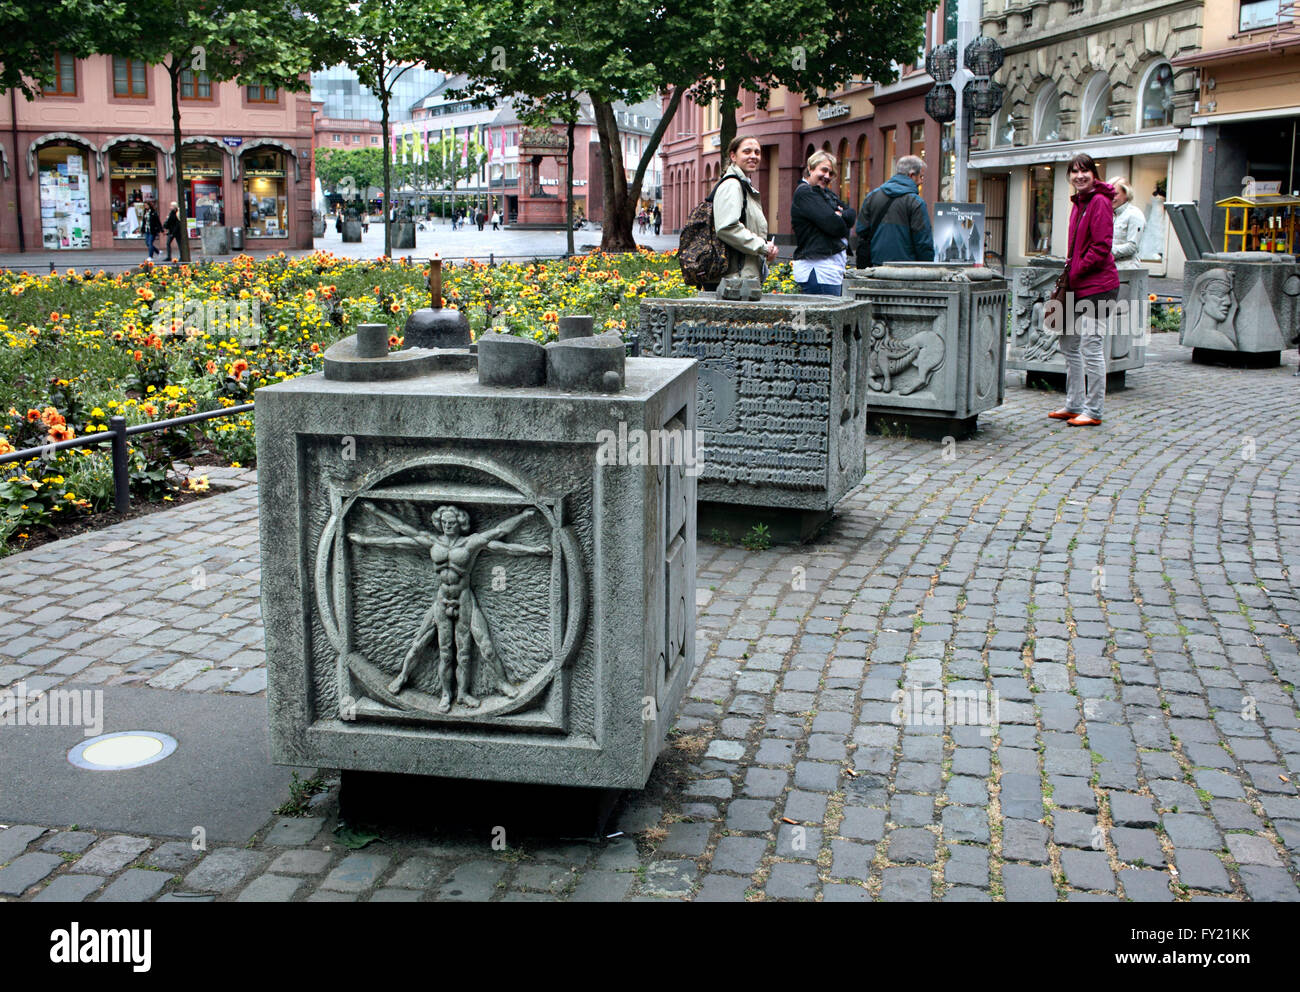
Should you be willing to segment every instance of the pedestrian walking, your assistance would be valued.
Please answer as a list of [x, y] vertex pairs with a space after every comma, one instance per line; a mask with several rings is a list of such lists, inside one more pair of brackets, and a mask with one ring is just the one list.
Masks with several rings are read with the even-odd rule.
[[343, 231], [343, 215], [341, 206], [336, 208], [335, 215], [335, 224], [336, 232], [342, 235]]
[[494, 231], [499, 231], [500, 229], [501, 216], [498, 210], [494, 209], [491, 219], [492, 229]]
[[[1072, 426], [1099, 426], [1102, 422], [1106, 377], [1105, 339], [1111, 306], [1118, 298], [1120, 282], [1112, 251], [1114, 232], [1114, 187], [1100, 181], [1095, 161], [1088, 153], [1079, 153], [1070, 160], [1067, 172], [1069, 182], [1076, 192], [1070, 197], [1073, 205], [1069, 219], [1067, 265], [1064, 273], [1065, 305], [1054, 321], [1060, 330], [1060, 350], [1066, 362], [1066, 406], [1048, 414], [1049, 418], [1065, 420]], [[1047, 306], [1058, 309], [1058, 300], [1050, 299]]]
[[794, 279], [804, 294], [841, 296], [847, 260], [847, 241], [855, 219], [854, 211], [840, 200], [829, 188], [835, 175], [835, 158], [829, 152], [817, 151], [807, 160], [805, 177], [794, 193], [791, 210], [792, 228], [797, 242], [792, 265]]
[[179, 256], [179, 240], [181, 236], [181, 225], [179, 217], [179, 209], [177, 201], [172, 201], [170, 211], [166, 221], [163, 226], [166, 236], [166, 262], [172, 262], [172, 243], [177, 242], [177, 250]]
[[898, 159], [897, 173], [866, 197], [858, 213], [856, 229], [860, 239], [856, 255], [857, 268], [866, 268], [894, 261], [934, 261], [934, 251], [932, 230], [927, 207], [919, 192], [919, 182], [923, 175], [924, 163], [919, 157], [908, 155]]
[[156, 245], [156, 237], [163, 232], [163, 227], [154, 204], [150, 200], [145, 206], [144, 232], [147, 250], [147, 256], [146, 261], [152, 261], [153, 257], [159, 250]]
[[1132, 202], [1133, 191], [1131, 185], [1126, 178], [1120, 177], [1110, 181], [1109, 185], [1114, 189], [1113, 214], [1114, 229], [1112, 247], [1112, 255], [1117, 262], [1128, 259], [1136, 260], [1145, 225], [1145, 218], [1142, 213]]
[[363, 233], [368, 233], [368, 229], [370, 221], [370, 216], [368, 211], [363, 211], [361, 218], [361, 222]]
[[661, 233], [662, 219], [662, 213], [658, 204], [656, 204], [653, 213], [654, 234], [657, 236]]
[[476, 212], [476, 221], [477, 227], [480, 232], [484, 231], [486, 220], [486, 215], [482, 208], [478, 208]]

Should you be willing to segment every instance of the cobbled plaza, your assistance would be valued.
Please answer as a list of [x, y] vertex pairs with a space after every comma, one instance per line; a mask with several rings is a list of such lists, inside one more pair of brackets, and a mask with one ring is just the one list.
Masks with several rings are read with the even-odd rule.
[[[684, 706], [644, 793], [625, 793], [601, 841], [514, 839], [501, 851], [481, 832], [454, 829], [385, 837], [353, 852], [337, 839], [338, 779], [331, 771], [302, 818], [272, 815], [276, 802], [245, 804], [246, 835], [195, 846], [186, 827], [156, 834], [97, 829], [71, 807], [59, 822], [15, 818], [42, 785], [10, 767], [0, 801], [0, 899], [44, 901], [822, 900], [826, 901], [1297, 900], [1300, 865], [1300, 721], [1297, 716], [1300, 543], [1300, 451], [1293, 366], [1247, 371], [1201, 366], [1168, 334], [1155, 336], [1145, 366], [1108, 397], [1104, 427], [1079, 431], [1044, 417], [1058, 400], [1009, 373], [1005, 405], [981, 416], [978, 434], [954, 445], [887, 436], [868, 439], [866, 476], [813, 543], [756, 550], [698, 541], [696, 670]], [[229, 492], [0, 559], [0, 686], [156, 689], [161, 707], [203, 706], [214, 695], [259, 704], [267, 686], [260, 605], [257, 473], [232, 468], [210, 472]]]

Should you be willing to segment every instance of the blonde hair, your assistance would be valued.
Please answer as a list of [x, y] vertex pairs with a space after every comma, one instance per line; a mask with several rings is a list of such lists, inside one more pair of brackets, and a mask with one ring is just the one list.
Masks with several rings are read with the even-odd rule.
[[1133, 199], [1133, 188], [1127, 178], [1122, 177], [1118, 177], [1108, 181], [1111, 186], [1120, 190], [1124, 193], [1127, 200], [1130, 201]]
[[831, 162], [833, 169], [836, 161], [832, 154], [824, 150], [820, 150], [813, 153], [807, 160], [806, 164], [805, 175], [811, 175], [812, 171], [823, 161]]

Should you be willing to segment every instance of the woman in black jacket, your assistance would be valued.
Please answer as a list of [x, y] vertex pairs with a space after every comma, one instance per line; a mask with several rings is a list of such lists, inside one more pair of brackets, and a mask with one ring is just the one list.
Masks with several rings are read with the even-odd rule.
[[177, 201], [172, 201], [169, 214], [163, 225], [163, 229], [166, 235], [166, 262], [172, 262], [172, 248], [173, 242], [177, 242], [177, 249], [179, 255], [179, 241], [181, 234], [181, 224], [179, 218], [179, 209]]
[[856, 218], [855, 210], [841, 201], [829, 188], [835, 174], [835, 159], [829, 152], [817, 151], [808, 159], [805, 176], [794, 194], [791, 211], [792, 225], [796, 240], [793, 267], [794, 278], [804, 294], [841, 295], [846, 266], [848, 237]]

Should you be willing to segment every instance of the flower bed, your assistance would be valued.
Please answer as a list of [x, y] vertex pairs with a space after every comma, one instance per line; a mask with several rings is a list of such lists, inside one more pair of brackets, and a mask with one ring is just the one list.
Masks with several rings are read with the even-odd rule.
[[[119, 275], [66, 273], [39, 276], [0, 270], [0, 454], [104, 431], [112, 415], [137, 425], [253, 401], [258, 386], [321, 370], [324, 349], [362, 323], [389, 323], [391, 346], [400, 346], [402, 328], [411, 311], [428, 305], [427, 270], [387, 260], [351, 260], [322, 252], [299, 258], [274, 257], [260, 262], [241, 255], [227, 263], [155, 268]], [[495, 330], [552, 340], [561, 314], [591, 313], [599, 330], [634, 333], [640, 298], [692, 295], [683, 283], [674, 253], [641, 252], [624, 255], [591, 255], [527, 264], [443, 264], [445, 305], [465, 310], [475, 336], [492, 323]], [[97, 449], [74, 448], [18, 464], [0, 465], [0, 554], [22, 547], [34, 532], [111, 506], [113, 483], [107, 445]], [[181, 487], [201, 484], [175, 478], [170, 465], [179, 458], [247, 466], [255, 457], [254, 419], [246, 414], [133, 437], [130, 453], [132, 498], [165, 500]], [[794, 293], [788, 263], [777, 267], [764, 289]]]

